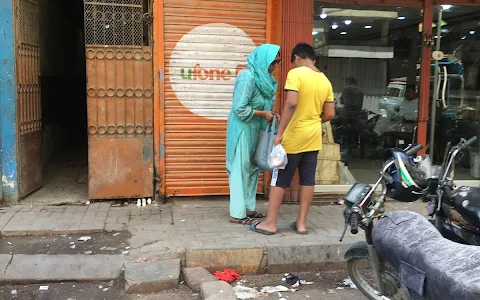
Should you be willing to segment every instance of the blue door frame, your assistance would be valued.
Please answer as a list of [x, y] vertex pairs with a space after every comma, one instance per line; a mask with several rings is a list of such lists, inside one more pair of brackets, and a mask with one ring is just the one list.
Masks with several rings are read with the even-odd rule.
[[17, 116], [17, 107], [15, 75], [15, 45], [13, 15], [13, 0], [0, 1], [0, 158], [1, 177], [0, 194], [0, 203], [9, 204], [14, 204], [18, 202], [18, 196], [17, 155], [17, 128], [16, 124]]

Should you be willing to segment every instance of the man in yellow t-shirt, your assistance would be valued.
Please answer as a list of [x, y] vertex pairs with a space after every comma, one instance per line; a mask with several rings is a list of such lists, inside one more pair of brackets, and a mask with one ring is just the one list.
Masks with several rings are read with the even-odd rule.
[[285, 87], [287, 94], [277, 135], [275, 145], [282, 144], [288, 155], [288, 164], [284, 170], [274, 169], [272, 176], [272, 186], [270, 191], [268, 212], [266, 220], [260, 223], [251, 225], [250, 229], [259, 233], [270, 235], [276, 232], [276, 222], [281, 204], [285, 193], [285, 189], [289, 188], [295, 172], [298, 168], [300, 177], [301, 193], [299, 214], [295, 222], [290, 225], [298, 234], [307, 234], [306, 219], [313, 199], [318, 151], [322, 149], [322, 128], [321, 123], [332, 120], [335, 115], [335, 109], [332, 85], [325, 75], [315, 67], [315, 55], [313, 47], [305, 43], [298, 43], [292, 52], [291, 61], [295, 66], [288, 74]]

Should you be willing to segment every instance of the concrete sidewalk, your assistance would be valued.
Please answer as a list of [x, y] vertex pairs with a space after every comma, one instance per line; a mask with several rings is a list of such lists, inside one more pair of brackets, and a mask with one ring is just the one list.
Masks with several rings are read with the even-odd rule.
[[[33, 235], [84, 234], [128, 230], [132, 236], [128, 242], [131, 248], [129, 259], [145, 258], [168, 259], [180, 258], [184, 266], [191, 267], [200, 266], [212, 271], [227, 267], [233, 268], [242, 274], [263, 273], [281, 273], [287, 271], [305, 271], [337, 268], [343, 266], [343, 254], [350, 244], [365, 237], [361, 234], [353, 236], [348, 232], [342, 244], [338, 240], [343, 229], [342, 206], [313, 206], [308, 219], [309, 234], [304, 236], [297, 235], [290, 228], [290, 224], [296, 217], [299, 205], [283, 205], [278, 224], [278, 233], [272, 236], [265, 236], [249, 231], [248, 226], [229, 223], [229, 201], [187, 200], [177, 200], [173, 203], [164, 205], [155, 205], [139, 208], [134, 205], [113, 207], [106, 203], [95, 203], [88, 206], [20, 206], [0, 208], [0, 233], [4, 236]], [[387, 210], [398, 209], [412, 210], [424, 214], [425, 204], [420, 202], [408, 204], [393, 202], [387, 204]], [[257, 210], [265, 213], [268, 202], [259, 200]]]

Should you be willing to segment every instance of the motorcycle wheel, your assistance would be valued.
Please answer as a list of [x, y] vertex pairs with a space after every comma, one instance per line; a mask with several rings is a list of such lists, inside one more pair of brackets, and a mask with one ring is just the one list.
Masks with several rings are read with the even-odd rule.
[[398, 283], [398, 274], [394, 268], [389, 263], [385, 263], [385, 269], [382, 275], [385, 292], [385, 295], [380, 295], [377, 286], [374, 275], [373, 269], [370, 262], [369, 257], [356, 257], [358, 258], [353, 258], [347, 261], [347, 272], [351, 280], [357, 287], [360, 292], [372, 300], [383, 300], [387, 299], [396, 300], [412, 300], [407, 290]]

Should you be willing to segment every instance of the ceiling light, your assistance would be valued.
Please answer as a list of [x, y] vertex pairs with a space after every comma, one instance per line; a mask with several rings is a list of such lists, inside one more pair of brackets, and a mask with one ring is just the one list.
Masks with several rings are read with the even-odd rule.
[[350, 20], [346, 20], [343, 22], [347, 25], [349, 25], [353, 22]]
[[334, 24], [330, 27], [334, 30], [336, 30], [339, 26], [336, 24]]
[[348, 34], [346, 33], [348, 32], [342, 32], [339, 34], [344, 35]]
[[400, 16], [396, 19], [400, 20], [404, 20], [407, 18], [404, 16]]
[[367, 25], [363, 28], [367, 29], [371, 29], [372, 27], [372, 25]]
[[473, 30], [469, 31], [470, 36], [471, 35], [474, 35], [476, 32]]
[[464, 40], [468, 37], [466, 36], [462, 36], [461, 39]]
[[323, 19], [327, 18], [327, 14], [323, 12], [320, 14], [320, 18]]
[[316, 31], [312, 31], [312, 35], [317, 35], [319, 33]]
[[448, 10], [453, 7], [451, 6], [453, 5], [442, 5], [440, 6], [444, 9], [442, 10]]

